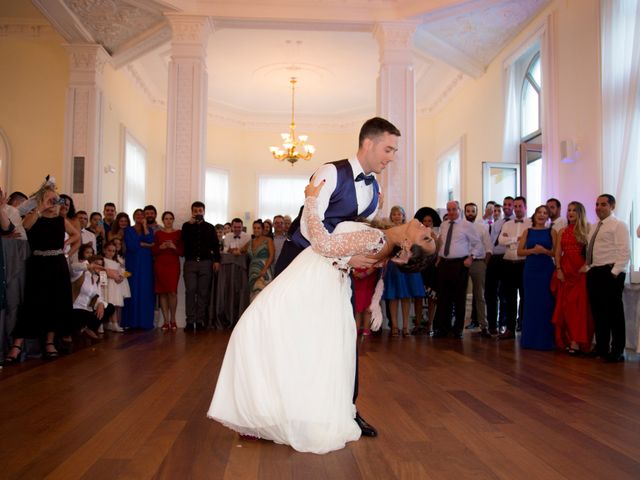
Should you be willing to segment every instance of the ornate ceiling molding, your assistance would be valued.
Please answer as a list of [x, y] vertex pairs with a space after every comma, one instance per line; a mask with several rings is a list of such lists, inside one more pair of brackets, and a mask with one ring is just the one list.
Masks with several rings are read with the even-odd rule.
[[129, 64], [135, 60], [143, 56], [158, 47], [171, 41], [171, 28], [165, 21], [150, 29], [141, 33], [140, 35], [128, 41], [119, 47], [112, 57], [112, 65], [117, 69]]
[[423, 30], [418, 30], [414, 37], [415, 47], [419, 50], [428, 54], [448, 64], [466, 74], [474, 78], [480, 78], [485, 72], [485, 67], [479, 62], [454, 47], [431, 34]]
[[417, 107], [417, 114], [421, 116], [431, 116], [437, 114], [444, 106], [447, 100], [457, 91], [461, 88], [465, 81], [465, 77], [462, 73], [458, 73], [445, 87], [440, 93], [435, 100], [431, 102], [428, 106]]

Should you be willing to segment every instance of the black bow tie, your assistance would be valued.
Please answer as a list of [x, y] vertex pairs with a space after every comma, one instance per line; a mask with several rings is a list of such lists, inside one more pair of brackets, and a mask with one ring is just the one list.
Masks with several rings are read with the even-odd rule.
[[364, 181], [367, 186], [371, 184], [374, 180], [375, 179], [373, 175], [366, 175], [362, 172], [356, 176], [355, 180], [356, 182], [360, 181]]
[[523, 220], [514, 220], [516, 224], [517, 223], [522, 223], [525, 221]]
[[232, 238], [236, 239], [240, 239], [241, 238], [240, 235], [234, 235], [234, 237]]

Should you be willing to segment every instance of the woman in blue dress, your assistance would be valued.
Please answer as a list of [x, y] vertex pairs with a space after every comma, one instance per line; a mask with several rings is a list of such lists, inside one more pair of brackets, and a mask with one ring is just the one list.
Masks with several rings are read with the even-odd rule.
[[[419, 325], [422, 317], [422, 302], [425, 295], [425, 290], [423, 281], [420, 273], [407, 273], [401, 272], [393, 262], [388, 262], [384, 276], [384, 289], [383, 298], [388, 302], [391, 325], [391, 337], [399, 337], [398, 320], [398, 304], [400, 303], [402, 314], [402, 332], [403, 336], [410, 336], [409, 325], [410, 301], [414, 299], [414, 308], [416, 315], [416, 325]], [[393, 206], [390, 211], [390, 219], [393, 225], [401, 225], [406, 223], [406, 214], [404, 209], [399, 206]]]
[[124, 238], [126, 254], [125, 259], [126, 270], [132, 273], [129, 283], [132, 298], [126, 299], [121, 323], [123, 327], [149, 329], [154, 328], [154, 306], [155, 300], [153, 274], [153, 264], [151, 248], [154, 242], [154, 234], [148, 229], [142, 209], [136, 209], [133, 215], [135, 224], [126, 228], [124, 232]]
[[517, 252], [518, 256], [526, 256], [523, 277], [523, 285], [524, 295], [521, 343], [522, 347], [541, 350], [554, 350], [554, 326], [552, 322], [555, 301], [549, 285], [555, 268], [553, 261], [556, 242], [556, 231], [545, 226], [549, 216], [549, 209], [544, 205], [537, 207], [532, 217], [532, 226], [524, 231], [520, 240]]

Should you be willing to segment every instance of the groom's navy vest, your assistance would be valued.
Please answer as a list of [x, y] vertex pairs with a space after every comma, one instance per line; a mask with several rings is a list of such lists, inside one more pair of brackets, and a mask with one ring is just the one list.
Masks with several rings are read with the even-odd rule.
[[[348, 160], [339, 160], [341, 161], [331, 162], [336, 168], [337, 172], [337, 178], [336, 187], [330, 198], [329, 203], [324, 215], [323, 223], [326, 229], [331, 233], [340, 222], [347, 221], [352, 221], [359, 217], [367, 217], [373, 213], [377, 208], [379, 196], [379, 187], [375, 178], [372, 185], [373, 189], [373, 197], [371, 202], [363, 212], [359, 215], [355, 186], [352, 167]], [[299, 224], [302, 213], [302, 208], [299, 214], [294, 221], [289, 231], [291, 240], [297, 245], [304, 248], [310, 245], [309, 241], [302, 235]]]

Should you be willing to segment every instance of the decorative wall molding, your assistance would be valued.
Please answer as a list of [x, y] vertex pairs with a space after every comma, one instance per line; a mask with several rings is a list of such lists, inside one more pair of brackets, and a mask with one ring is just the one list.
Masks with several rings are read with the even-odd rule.
[[379, 45], [380, 63], [401, 63], [412, 64], [412, 56], [413, 36], [418, 25], [418, 22], [383, 22], [375, 25], [373, 30], [373, 34]]
[[47, 22], [39, 20], [18, 18], [4, 18], [0, 18], [0, 38], [5, 37], [28, 38], [44, 38], [49, 39], [56, 35], [55, 29]]
[[131, 81], [134, 86], [146, 99], [152, 106], [166, 108], [166, 101], [156, 96], [148, 85], [143, 76], [133, 64], [129, 62], [123, 70]]

